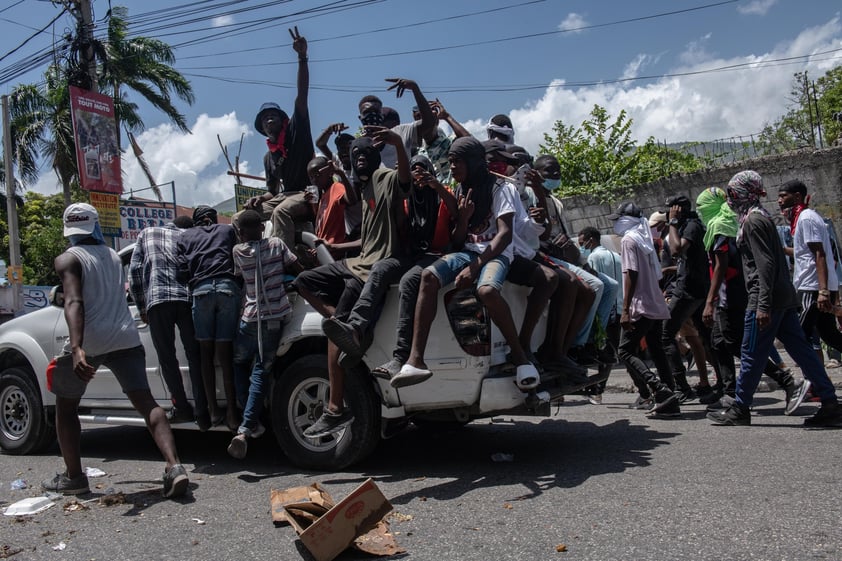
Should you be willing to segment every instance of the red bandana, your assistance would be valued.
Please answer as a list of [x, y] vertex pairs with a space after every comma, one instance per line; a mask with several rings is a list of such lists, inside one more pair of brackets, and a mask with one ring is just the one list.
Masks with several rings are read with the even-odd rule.
[[285, 144], [285, 137], [287, 130], [288, 120], [284, 119], [281, 130], [278, 136], [277, 142], [273, 143], [268, 137], [266, 140], [267, 145], [270, 152], [280, 152], [282, 157], [287, 158], [287, 150]]
[[795, 205], [786, 210], [787, 216], [790, 220], [791, 235], [794, 236], [798, 218], [801, 212], [807, 208], [807, 204], [804, 203]]

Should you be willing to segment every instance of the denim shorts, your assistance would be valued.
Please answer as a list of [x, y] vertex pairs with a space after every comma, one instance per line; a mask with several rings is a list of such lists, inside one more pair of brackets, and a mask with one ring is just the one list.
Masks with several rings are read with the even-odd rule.
[[[427, 268], [437, 277], [442, 287], [454, 282], [458, 274], [480, 255], [470, 251], [463, 251], [446, 255], [439, 259]], [[477, 278], [476, 283], [477, 287], [490, 286], [500, 291], [506, 279], [509, 267], [509, 259], [501, 254], [484, 265]]]
[[[122, 349], [95, 356], [87, 355], [85, 360], [96, 369], [104, 365], [113, 373], [124, 393], [149, 389], [146, 371], [145, 352], [143, 346], [138, 346], [127, 349]], [[48, 366], [47, 370], [48, 388], [55, 396], [66, 398], [81, 398], [85, 392], [88, 383], [78, 377], [73, 370], [73, 360], [72, 355], [68, 353], [55, 358]]]
[[225, 278], [205, 280], [195, 287], [192, 292], [193, 299], [192, 314], [195, 330], [195, 338], [199, 341], [233, 341], [236, 335], [240, 316], [241, 294], [239, 286], [233, 279]]

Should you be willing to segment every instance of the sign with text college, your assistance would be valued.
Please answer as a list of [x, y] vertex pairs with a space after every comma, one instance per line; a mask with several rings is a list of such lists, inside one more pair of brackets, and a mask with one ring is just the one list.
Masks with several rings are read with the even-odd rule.
[[121, 194], [122, 188], [120, 165], [121, 152], [118, 148], [116, 124], [114, 114], [113, 101], [109, 96], [85, 90], [70, 85], [71, 115], [75, 138], [77, 162], [81, 187], [86, 190]]
[[172, 204], [134, 201], [123, 201], [119, 210], [121, 222], [121, 239], [125, 242], [121, 247], [134, 242], [137, 238], [141, 230], [148, 227], [163, 226], [173, 221], [175, 217], [175, 211]]

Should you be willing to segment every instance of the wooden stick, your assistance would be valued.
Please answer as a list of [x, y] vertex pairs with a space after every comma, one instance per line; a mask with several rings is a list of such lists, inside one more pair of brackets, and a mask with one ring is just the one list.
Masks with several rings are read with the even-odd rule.
[[238, 173], [232, 170], [228, 170], [226, 173], [229, 175], [250, 179], [258, 180], [263, 181], [267, 181], [265, 177], [256, 176], [242, 173]]

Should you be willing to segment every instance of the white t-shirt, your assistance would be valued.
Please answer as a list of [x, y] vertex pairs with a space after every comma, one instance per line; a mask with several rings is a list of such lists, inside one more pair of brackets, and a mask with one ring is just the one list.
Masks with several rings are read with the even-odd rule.
[[514, 190], [511, 194], [514, 201], [521, 203], [515, 205], [516, 211], [513, 223], [514, 236], [513, 240], [514, 254], [532, 260], [540, 246], [540, 237], [544, 230], [544, 225], [536, 223], [528, 214], [528, 207], [537, 206], [537, 201], [531, 188], [527, 187], [524, 193], [525, 197], [518, 192], [516, 185], [504, 181], [504, 186], [508, 186]]
[[839, 287], [839, 281], [835, 269], [829, 235], [827, 227], [819, 214], [811, 209], [804, 209], [798, 217], [793, 238], [794, 265], [793, 278], [793, 283], [796, 290], [807, 291], [819, 291], [818, 277], [815, 258], [808, 246], [809, 243], [821, 242], [826, 256], [828, 273], [827, 284], [827, 290], [836, 291]]
[[[516, 210], [515, 201], [512, 194], [515, 190], [513, 186], [509, 188], [501, 188], [506, 183], [501, 180], [494, 186], [492, 203], [489, 215], [476, 233], [468, 232], [464, 246], [465, 250], [472, 251], [479, 254], [483, 253], [498, 232], [497, 219], [508, 214], [514, 214]], [[513, 258], [513, 244], [509, 244], [501, 254], [511, 262]], [[512, 235], [515, 240], [516, 236]]]

